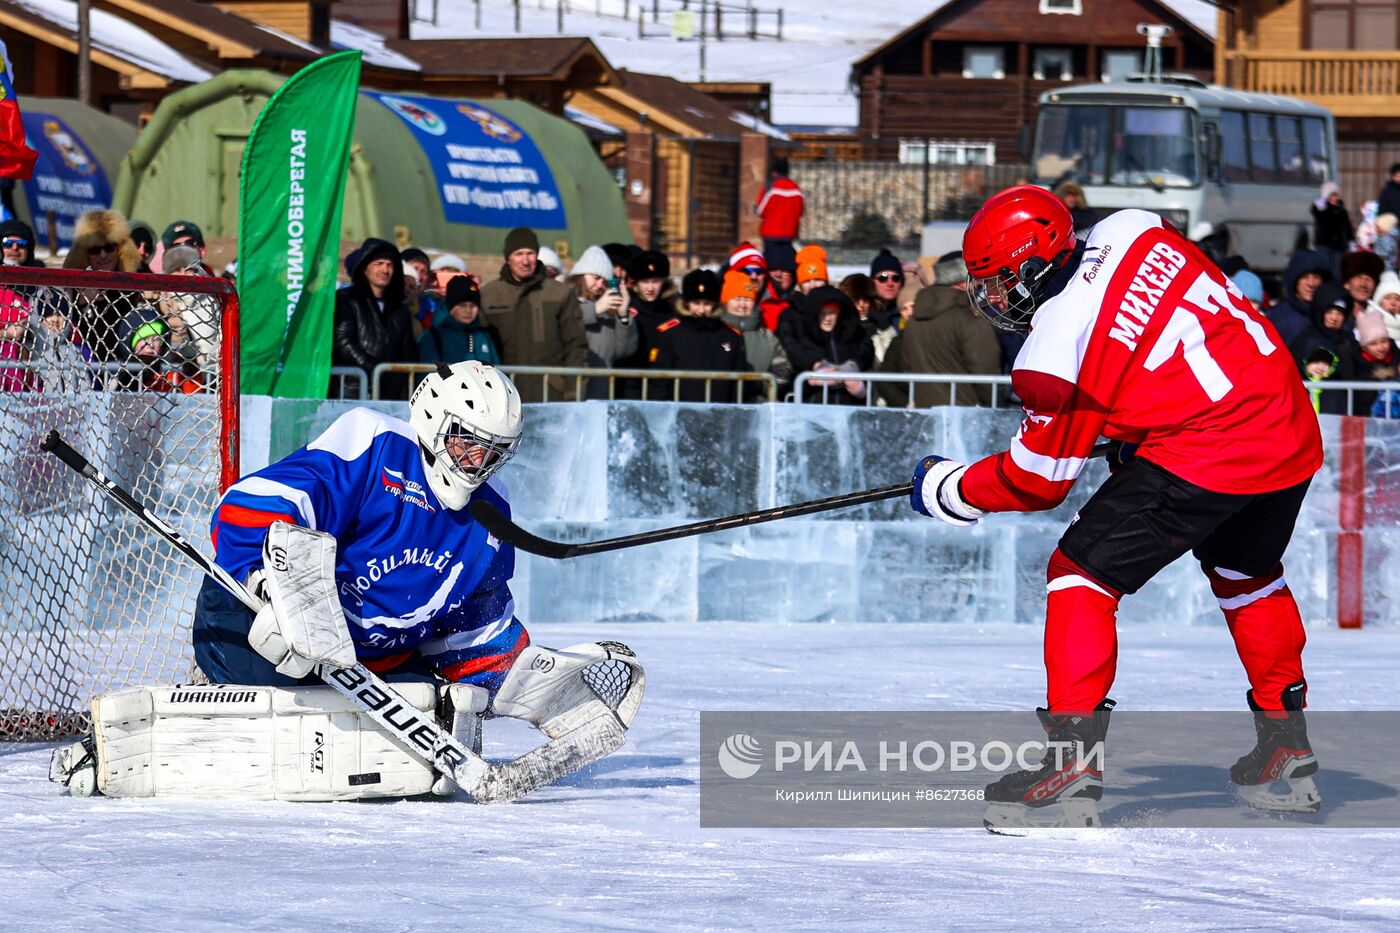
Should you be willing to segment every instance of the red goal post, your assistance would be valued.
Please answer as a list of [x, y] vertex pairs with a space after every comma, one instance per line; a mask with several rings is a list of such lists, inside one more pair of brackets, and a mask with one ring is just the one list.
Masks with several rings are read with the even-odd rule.
[[238, 302], [233, 283], [211, 276], [137, 274], [0, 266], [0, 593], [0, 740], [43, 741], [85, 729], [91, 697], [125, 685], [187, 681], [194, 671], [189, 627], [201, 578], [138, 520], [112, 505], [37, 445], [46, 431], [56, 429], [91, 462], [192, 541], [208, 542], [209, 520], [221, 492], [238, 477], [239, 425]]

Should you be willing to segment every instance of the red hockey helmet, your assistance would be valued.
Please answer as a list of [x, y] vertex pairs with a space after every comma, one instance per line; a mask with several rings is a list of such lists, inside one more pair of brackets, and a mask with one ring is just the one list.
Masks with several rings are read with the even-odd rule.
[[974, 309], [998, 328], [1013, 331], [1026, 330], [1052, 276], [1070, 259], [1076, 244], [1072, 217], [1063, 203], [1051, 193], [1035, 185], [1017, 185], [992, 196], [971, 219], [963, 238], [963, 255], [972, 283], [969, 294]]

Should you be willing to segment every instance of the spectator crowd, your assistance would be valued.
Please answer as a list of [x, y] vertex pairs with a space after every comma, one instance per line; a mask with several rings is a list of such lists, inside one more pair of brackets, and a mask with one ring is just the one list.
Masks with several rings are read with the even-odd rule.
[[[958, 251], [937, 257], [929, 269], [880, 249], [866, 270], [834, 279], [828, 255], [819, 244], [798, 245], [801, 194], [779, 163], [758, 206], [765, 213], [762, 244], [737, 243], [719, 269], [699, 267], [677, 275], [665, 254], [622, 243], [592, 244], [569, 266], [529, 228], [512, 229], [502, 239], [501, 266], [488, 278], [471, 273], [464, 259], [368, 238], [343, 261], [348, 282], [335, 295], [331, 362], [371, 377], [380, 364], [455, 362], [469, 358], [506, 366], [601, 371], [585, 379], [557, 373], [517, 377], [524, 401], [611, 397], [721, 403], [767, 399], [767, 382], [674, 377], [676, 372], [768, 374], [781, 399], [792, 394], [798, 374], [808, 373], [802, 400], [901, 407], [1016, 404], [1009, 391], [986, 380], [953, 384], [862, 379], [863, 372], [990, 376], [1008, 373], [1023, 338], [995, 329], [970, 309], [967, 270]], [[1355, 225], [1335, 183], [1324, 184], [1311, 208], [1314, 226], [1310, 247], [1295, 250], [1274, 296], [1218, 230], [1189, 233], [1279, 332], [1321, 412], [1400, 417], [1400, 394], [1385, 387], [1342, 391], [1329, 382], [1396, 382], [1400, 331], [1400, 163], [1376, 198], [1363, 206]], [[55, 290], [15, 284], [0, 287], [0, 390], [73, 391], [86, 386], [199, 393], [220, 356], [218, 298], [203, 294], [94, 288]], [[212, 277], [199, 225], [177, 219], [157, 238], [153, 228], [108, 210], [82, 216], [63, 266], [72, 269]], [[36, 266], [33, 231], [19, 220], [0, 223], [0, 246], [6, 266]], [[1083, 231], [1098, 217], [1079, 186], [1066, 183], [1054, 189]], [[380, 383], [382, 397], [407, 398], [412, 374], [395, 370]]]

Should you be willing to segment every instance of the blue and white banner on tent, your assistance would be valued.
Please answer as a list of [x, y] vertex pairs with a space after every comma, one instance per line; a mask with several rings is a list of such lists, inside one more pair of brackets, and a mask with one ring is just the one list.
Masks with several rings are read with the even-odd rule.
[[362, 91], [398, 115], [410, 127], [432, 166], [446, 219], [452, 222], [499, 228], [523, 226], [555, 230], [567, 228], [565, 211], [553, 174], [536, 144], [520, 127], [494, 111], [474, 103]]
[[107, 178], [96, 156], [76, 133], [61, 119], [50, 114], [26, 109], [22, 116], [28, 143], [38, 154], [32, 178], [23, 182], [33, 220], [36, 237], [43, 243], [49, 239], [48, 216], [53, 215], [60, 248], [70, 248], [76, 220], [84, 212], [109, 208], [112, 198], [112, 192]]

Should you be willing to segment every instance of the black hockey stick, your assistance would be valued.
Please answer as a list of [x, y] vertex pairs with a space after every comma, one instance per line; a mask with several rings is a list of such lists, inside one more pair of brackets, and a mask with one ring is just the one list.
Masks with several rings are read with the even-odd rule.
[[[491, 765], [438, 725], [432, 713], [419, 711], [363, 664], [342, 668], [318, 664], [314, 673], [365, 712], [411, 755], [450, 775], [477, 803], [505, 802], [546, 785], [578, 769], [579, 761], [574, 749], [545, 746], [516, 760]], [[48, 431], [40, 441], [40, 449], [54, 455], [157, 532], [195, 566], [214, 579], [254, 613], [264, 605], [246, 587], [128, 493], [96, 469], [87, 459], [65, 442], [57, 431]], [[585, 734], [580, 741], [591, 741], [610, 752], [621, 745], [622, 733], [614, 728], [615, 735]]]
[[[892, 485], [725, 517], [591, 542], [573, 544], [542, 538], [526, 530], [506, 517], [495, 505], [483, 500], [473, 501], [469, 507], [470, 514], [496, 538], [529, 553], [552, 559], [563, 559], [600, 553], [837, 509], [910, 495], [914, 486], [910, 483]], [[1093, 448], [1090, 456], [1101, 456], [1109, 450], [1114, 442], [1103, 442]]]

